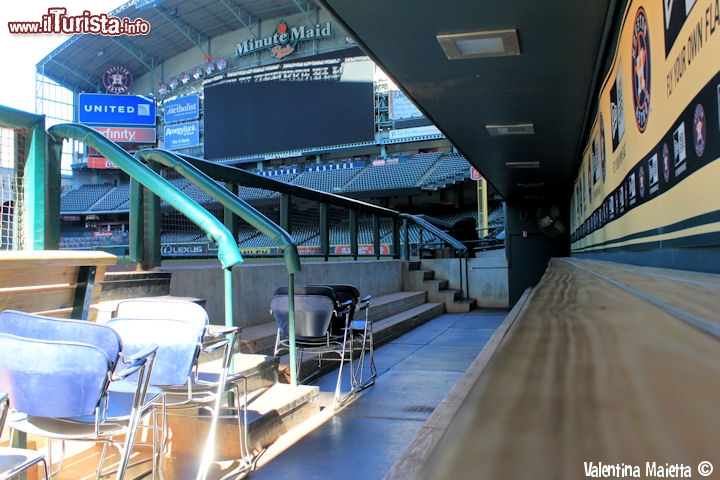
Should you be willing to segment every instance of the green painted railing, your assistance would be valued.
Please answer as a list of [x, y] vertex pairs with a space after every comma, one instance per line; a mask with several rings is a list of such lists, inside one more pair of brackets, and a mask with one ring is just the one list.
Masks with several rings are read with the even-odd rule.
[[[182, 213], [206, 232], [209, 238], [218, 244], [218, 258], [225, 271], [225, 292], [232, 292], [230, 269], [234, 266], [240, 264], [243, 260], [237, 244], [230, 231], [213, 215], [145, 164], [96, 131], [87, 126], [79, 124], [60, 124], [49, 128], [48, 133], [51, 151], [59, 157], [63, 140], [69, 138], [81, 141], [108, 159], [139, 183]], [[232, 325], [232, 296], [226, 293], [225, 298], [225, 325]]]
[[300, 272], [301, 267], [297, 247], [291, 235], [277, 225], [260, 212], [226, 188], [220, 185], [209, 176], [181, 157], [169, 151], [158, 149], [146, 149], [135, 153], [136, 157], [145, 162], [153, 162], [172, 169], [198, 187], [225, 207], [266, 236], [283, 251], [286, 267], [289, 274]]
[[157, 149], [147, 149], [136, 152], [136, 157], [145, 162], [156, 163], [174, 170], [249, 224], [265, 235], [283, 251], [288, 276], [289, 294], [289, 338], [290, 374], [292, 385], [297, 384], [295, 332], [294, 286], [294, 274], [300, 272], [301, 266], [297, 246], [291, 236], [261, 213], [224, 187], [215, 182], [212, 178], [184, 159], [168, 151]]

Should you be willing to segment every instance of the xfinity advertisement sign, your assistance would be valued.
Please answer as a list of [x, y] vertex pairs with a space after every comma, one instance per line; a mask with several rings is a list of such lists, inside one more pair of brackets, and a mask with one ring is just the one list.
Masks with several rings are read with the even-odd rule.
[[154, 99], [142, 96], [81, 93], [79, 97], [79, 107], [78, 118], [80, 123], [93, 124], [152, 125], [156, 124]]

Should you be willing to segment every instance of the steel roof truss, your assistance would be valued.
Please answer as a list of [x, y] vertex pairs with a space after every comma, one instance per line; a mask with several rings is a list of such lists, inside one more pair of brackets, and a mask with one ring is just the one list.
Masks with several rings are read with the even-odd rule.
[[[248, 30], [255, 39], [259, 38], [259, 33], [255, 33], [252, 29], [252, 24], [254, 20], [259, 29], [260, 21], [254, 17], [251, 13], [241, 6], [239, 5], [231, 5], [228, 1], [224, 0], [217, 0], [225, 7], [235, 16], [236, 20], [242, 24], [244, 28]], [[246, 15], [248, 17], [247, 21], [242, 17]], [[241, 17], [241, 13], [243, 14]]]
[[166, 10], [160, 7], [156, 6], [155, 9], [159, 14], [180, 32], [182, 33], [185, 38], [199, 49], [205, 56], [209, 52], [201, 46], [204, 43], [209, 44], [209, 37], [187, 23], [183, 21], [176, 15], [172, 15]]

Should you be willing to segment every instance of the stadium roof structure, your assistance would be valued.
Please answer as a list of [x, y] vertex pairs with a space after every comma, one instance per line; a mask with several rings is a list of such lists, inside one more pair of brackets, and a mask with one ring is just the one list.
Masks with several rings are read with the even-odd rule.
[[[228, 32], [245, 29], [255, 38], [259, 37], [258, 25], [261, 20], [289, 15], [304, 14], [314, 23], [314, 13], [320, 8], [313, 0], [196, 0], [191, 2], [184, 0], [131, 0], [109, 13], [108, 15], [131, 20], [141, 19], [152, 25], [148, 35], [122, 35], [116, 36], [84, 34], [74, 35], [35, 65], [38, 72], [74, 92], [104, 92], [101, 81], [104, 70], [110, 65], [122, 65], [139, 77], [163, 64], [166, 60], [186, 51], [196, 48], [201, 59], [206, 55], [213, 55], [208, 46], [208, 40]], [[69, 10], [68, 14], [80, 14]], [[97, 15], [106, 12], [90, 12]]]
[[548, 2], [533, 0], [453, 0], [442, 2], [403, 0], [389, 1], [383, 0], [317, 0], [334, 19], [485, 177], [506, 200], [537, 203], [569, 198], [593, 120], [594, 107], [602, 81], [613, 57], [615, 40], [627, 2], [623, 0], [601, 0], [590, 2], [559, 0]]
[[[207, 39], [242, 28], [259, 38], [258, 20], [303, 14], [313, 21], [318, 9], [323, 7], [422, 112], [507, 201], [548, 201], [568, 199], [592, 125], [600, 84], [613, 59], [615, 40], [628, 0], [599, 0], [594, 2], [517, 0], [452, 0], [441, 4], [424, 0], [316, 0], [132, 0], [110, 14], [120, 17], [141, 18], [153, 25], [150, 34], [141, 37], [76, 35], [37, 64], [38, 71], [72, 91], [101, 91], [102, 71], [111, 63], [125, 66], [139, 77], [175, 55], [196, 48], [200, 55], [209, 55]], [[98, 62], [99, 54], [112, 56]], [[493, 51], [498, 47], [508, 47], [506, 51]]]

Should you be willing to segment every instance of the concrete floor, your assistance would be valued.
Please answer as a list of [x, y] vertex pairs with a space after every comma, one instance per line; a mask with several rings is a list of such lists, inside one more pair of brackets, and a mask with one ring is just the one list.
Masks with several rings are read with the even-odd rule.
[[[361, 392], [355, 400], [281, 453], [249, 474], [249, 479], [302, 480], [337, 478], [348, 479], [382, 479], [421, 428], [430, 415], [477, 356], [509, 312], [498, 310], [475, 310], [465, 314], [445, 314], [436, 318], [376, 350], [374, 359], [379, 372], [375, 385]], [[337, 378], [336, 373], [332, 372], [317, 380], [323, 401], [330, 402]]]

